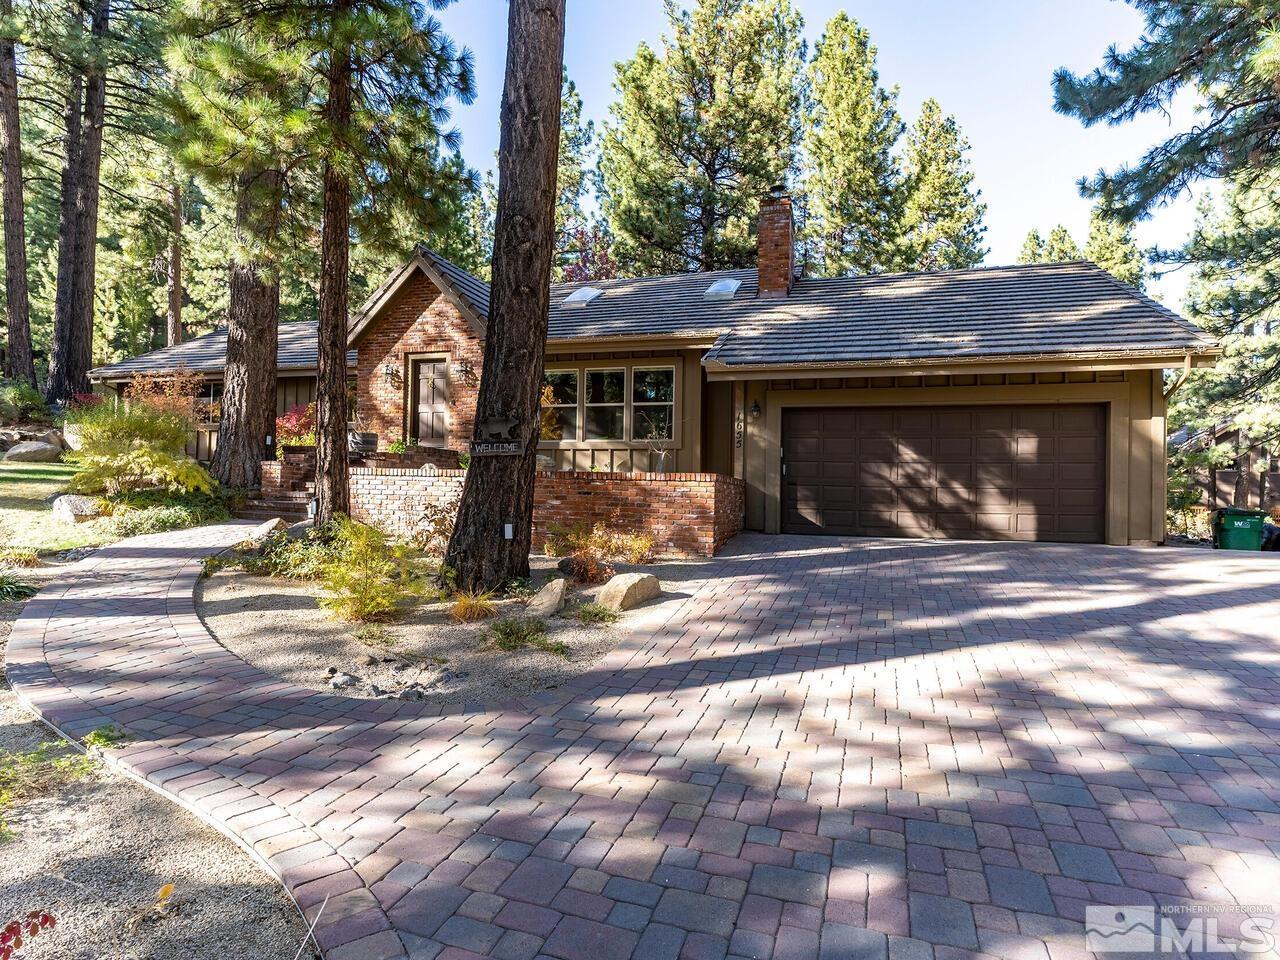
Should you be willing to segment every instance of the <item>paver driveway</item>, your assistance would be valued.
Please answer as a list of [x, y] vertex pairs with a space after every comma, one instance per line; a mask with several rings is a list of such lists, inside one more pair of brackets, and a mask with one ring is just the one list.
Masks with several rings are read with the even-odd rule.
[[[421, 705], [351, 699], [293, 688], [246, 665], [212, 641], [192, 611], [198, 556], [237, 540], [244, 530], [231, 525], [129, 540], [101, 551], [31, 601], [10, 642], [8, 672], [16, 690], [50, 721], [73, 734], [115, 721], [135, 736], [122, 763], [240, 839], [275, 871], [310, 917], [329, 898], [316, 934], [329, 960], [482, 956], [595, 960], [632, 957], [950, 958], [976, 952], [1016, 960], [1085, 956], [1081, 922], [1086, 904], [1276, 904], [1280, 888], [1280, 557], [1176, 550], [740, 537], [669, 618], [569, 686], [537, 700], [439, 715]], [[1219, 932], [1232, 934], [1240, 914], [1225, 914]]]

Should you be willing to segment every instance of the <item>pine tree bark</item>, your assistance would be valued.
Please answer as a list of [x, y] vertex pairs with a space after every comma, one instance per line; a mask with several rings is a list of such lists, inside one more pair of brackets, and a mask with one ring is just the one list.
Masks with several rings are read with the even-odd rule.
[[[11, 36], [0, 37], [0, 161], [3, 167], [3, 208], [6, 280], [7, 332], [6, 376], [36, 385], [33, 354], [30, 334], [28, 272], [25, 231], [25, 217], [15, 41]], [[7, 24], [12, 18], [12, 0], [0, 0], [0, 15]]]
[[170, 228], [166, 326], [166, 346], [172, 346], [182, 342], [182, 327], [181, 323], [183, 291], [182, 268], [182, 243], [183, 221], [182, 192], [180, 184], [174, 183], [171, 188], [170, 200], [171, 224]]
[[1248, 435], [1244, 428], [1238, 428], [1237, 449], [1241, 452], [1236, 461], [1236, 475], [1233, 494], [1233, 506], [1240, 508], [1248, 508], [1250, 481], [1251, 452]]
[[[258, 251], [232, 263], [229, 289], [228, 339], [218, 443], [209, 469], [213, 476], [230, 489], [255, 489], [260, 485], [262, 460], [266, 458], [275, 429], [278, 326], [280, 295], [278, 276]], [[239, 247], [256, 251], [274, 242], [279, 227], [282, 175], [275, 170], [242, 173], [236, 187], [236, 230]]]
[[[508, 43], [500, 121], [499, 188], [493, 256], [490, 314], [487, 327], [483, 371], [476, 412], [477, 434], [486, 420], [508, 418], [517, 425], [512, 432], [524, 443], [519, 456], [476, 456], [471, 462], [446, 560], [462, 589], [496, 588], [513, 578], [528, 576], [536, 463], [538, 400], [542, 377], [548, 317], [560, 120], [560, 97], [566, 0], [510, 0]], [[512, 533], [508, 540], [503, 529], [509, 523]]]
[[[327, 523], [338, 513], [349, 513], [349, 473], [347, 431], [347, 333], [351, 186], [348, 173], [328, 159], [323, 169], [323, 218], [319, 296], [316, 481], [316, 525]], [[325, 117], [332, 135], [339, 139], [334, 148], [342, 150], [341, 133], [349, 128], [352, 114], [352, 59], [349, 47], [331, 52]], [[339, 2], [335, 9], [335, 18], [345, 17], [348, 5]]]
[[81, 173], [81, 126], [83, 107], [83, 76], [73, 68], [68, 84], [64, 113], [64, 130], [63, 153], [60, 183], [57, 271], [55, 281], [52, 340], [45, 396], [52, 401], [62, 400], [72, 392], [74, 357], [77, 351], [73, 296], [73, 267], [76, 257], [75, 245], [79, 232], [77, 227], [79, 186]]
[[[75, 108], [80, 102], [81, 77], [77, 74], [72, 79], [72, 95], [68, 99], [67, 149], [64, 161], [63, 204], [68, 203], [67, 190], [71, 186], [73, 214], [65, 223], [60, 217], [58, 295], [63, 295], [62, 310], [55, 299], [54, 342], [46, 394], [51, 401], [67, 400], [73, 393], [90, 391], [87, 374], [92, 360], [96, 250], [102, 146], [105, 112], [106, 79], [105, 66], [99, 59], [86, 70], [83, 79], [83, 117]], [[109, 26], [110, 10], [109, 0], [94, 0], [90, 28], [93, 50], [100, 55]], [[66, 179], [66, 165], [74, 160], [74, 173]]]

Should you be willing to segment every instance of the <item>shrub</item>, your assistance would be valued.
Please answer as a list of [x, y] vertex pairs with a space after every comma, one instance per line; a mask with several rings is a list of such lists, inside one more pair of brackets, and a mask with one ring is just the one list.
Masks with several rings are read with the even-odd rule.
[[130, 406], [142, 406], [155, 412], [174, 415], [189, 423], [195, 423], [198, 403], [197, 397], [205, 381], [200, 374], [183, 369], [167, 374], [135, 373], [123, 393]]
[[68, 486], [74, 492], [115, 494], [157, 488], [175, 491], [213, 491], [214, 483], [206, 470], [184, 452], [192, 427], [192, 421], [178, 413], [140, 402], [131, 404], [104, 404], [70, 411], [67, 420], [80, 428], [81, 447], [66, 456], [79, 467]]
[[357, 622], [381, 621], [391, 617], [400, 602], [418, 592], [420, 584], [407, 550], [401, 545], [393, 544], [385, 534], [373, 527], [339, 516], [333, 523], [332, 533], [338, 557], [325, 567], [322, 582], [328, 594], [319, 603], [341, 619]]
[[43, 397], [30, 383], [20, 380], [0, 380], [0, 422], [11, 423], [33, 420], [42, 420], [47, 417], [48, 411]]
[[34, 550], [15, 547], [0, 548], [0, 567], [25, 568], [32, 568], [40, 565], [39, 554]]
[[284, 532], [273, 534], [265, 540], [256, 553], [235, 556], [226, 560], [223, 565], [240, 567], [250, 574], [297, 580], [318, 580], [322, 578], [326, 567], [340, 559], [341, 549], [326, 528], [310, 530], [304, 538], [291, 538]]
[[460, 494], [442, 503], [431, 502], [427, 505], [413, 526], [413, 531], [409, 539], [429, 557], [443, 557], [453, 532], [460, 502]]
[[108, 517], [112, 532], [119, 537], [125, 537], [183, 529], [223, 521], [230, 516], [225, 499], [215, 494], [205, 493], [170, 493], [162, 491], [138, 491], [105, 498], [102, 502], [104, 516]]
[[653, 560], [653, 537], [643, 533], [615, 530], [608, 524], [600, 522], [593, 525], [582, 523], [567, 526], [554, 526], [549, 529], [543, 549], [548, 556], [568, 558], [567, 573], [587, 583], [601, 582], [614, 574], [610, 560], [624, 560], [631, 563], [647, 563]]
[[23, 582], [12, 572], [0, 568], [0, 603], [7, 603], [20, 601], [28, 599], [38, 593], [38, 588]]
[[518, 651], [527, 647], [531, 647], [568, 658], [568, 647], [562, 642], [549, 640], [544, 622], [535, 618], [506, 617], [494, 621], [490, 626], [489, 631], [492, 641], [499, 649], [510, 652]]
[[456, 594], [450, 609], [451, 616], [460, 623], [467, 623], [489, 618], [495, 614], [497, 609], [493, 599], [494, 595], [492, 591], [480, 590], [461, 591]]
[[585, 625], [613, 624], [621, 617], [618, 612], [601, 603], [593, 601], [577, 606], [571, 613], [572, 618]]
[[316, 441], [316, 408], [315, 403], [305, 405], [299, 404], [290, 408], [276, 420], [276, 455], [278, 459], [283, 459], [285, 445], [314, 445]]
[[519, 600], [527, 600], [534, 596], [537, 592], [531, 579], [527, 577], [509, 579], [502, 587], [502, 593], [507, 597]]

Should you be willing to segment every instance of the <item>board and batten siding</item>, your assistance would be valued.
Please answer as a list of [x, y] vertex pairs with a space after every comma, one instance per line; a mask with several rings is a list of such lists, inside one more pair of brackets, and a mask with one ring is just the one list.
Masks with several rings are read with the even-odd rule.
[[[989, 404], [1104, 404], [1107, 410], [1106, 443], [1106, 543], [1121, 545], [1150, 545], [1165, 539], [1166, 497], [1165, 440], [1166, 410], [1160, 369], [1114, 369], [1106, 370], [956, 374], [951, 375], [764, 379], [732, 382], [727, 424], [723, 411], [707, 427], [707, 437], [727, 430], [731, 439], [731, 472], [746, 482], [745, 529], [778, 533], [781, 526], [781, 491], [782, 411], [793, 406], [935, 406]], [[750, 417], [753, 404], [761, 411], [757, 420]], [[735, 432], [735, 423], [741, 423], [741, 436]], [[721, 411], [723, 405], [717, 402], [711, 408]], [[708, 452], [718, 448], [708, 441]]]
[[[297, 405], [306, 405], [314, 402], [316, 395], [316, 378], [313, 373], [302, 376], [279, 376], [277, 380], [276, 399], [277, 417]], [[202, 462], [210, 462], [217, 447], [218, 423], [199, 423], [186, 450], [187, 454]]]

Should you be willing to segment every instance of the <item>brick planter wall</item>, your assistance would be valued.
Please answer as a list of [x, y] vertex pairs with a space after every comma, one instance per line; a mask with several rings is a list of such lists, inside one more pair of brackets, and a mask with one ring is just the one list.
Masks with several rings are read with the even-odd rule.
[[[654, 537], [656, 551], [665, 555], [711, 556], [742, 529], [744, 484], [741, 480], [717, 474], [539, 472], [535, 485], [534, 548], [540, 550], [549, 527], [609, 521], [626, 530], [644, 531]], [[461, 494], [465, 472], [447, 471], [430, 474], [414, 470], [358, 467], [351, 470], [352, 517], [403, 537], [410, 536], [428, 506], [448, 503]]]

